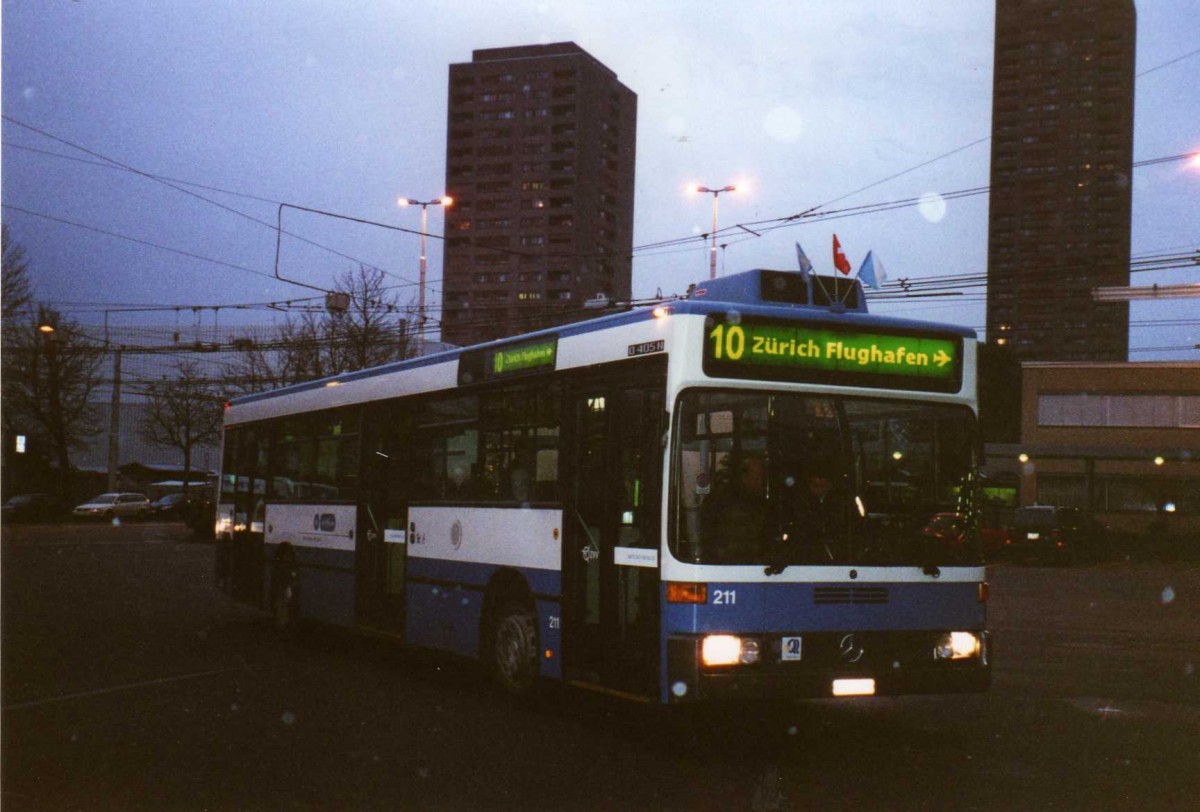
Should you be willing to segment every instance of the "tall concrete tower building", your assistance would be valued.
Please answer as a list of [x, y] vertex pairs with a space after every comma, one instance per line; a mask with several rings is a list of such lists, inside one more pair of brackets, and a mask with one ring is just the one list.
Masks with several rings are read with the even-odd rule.
[[996, 17], [988, 271], [987, 336], [990, 343], [1009, 345], [1020, 360], [1125, 361], [1128, 349], [1128, 304], [1095, 304], [1090, 296], [1093, 287], [1129, 285], [1129, 273], [1136, 13], [1133, 0], [996, 0]]
[[618, 300], [630, 298], [637, 96], [617, 80], [616, 74], [572, 42], [544, 45], [475, 50], [471, 62], [450, 65], [446, 191], [456, 201], [447, 211], [443, 260], [442, 335], [444, 341], [466, 345], [585, 317], [584, 301], [601, 295]]

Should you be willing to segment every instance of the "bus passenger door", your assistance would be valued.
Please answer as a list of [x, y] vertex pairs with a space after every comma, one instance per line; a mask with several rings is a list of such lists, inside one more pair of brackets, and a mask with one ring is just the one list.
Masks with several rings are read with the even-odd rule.
[[567, 531], [563, 545], [565, 663], [569, 678], [643, 696], [655, 695], [658, 658], [658, 587], [659, 505], [661, 497], [661, 423], [663, 396], [659, 389], [607, 386], [586, 389], [570, 400], [572, 460], [564, 521]]
[[407, 546], [406, 523], [411, 458], [406, 454], [409, 423], [403, 407], [393, 404], [378, 404], [366, 408], [362, 430], [362, 456], [356, 540], [356, 613], [360, 623], [383, 631], [400, 632], [404, 629], [404, 589]]
[[263, 596], [264, 560], [264, 538], [267, 470], [266, 461], [268, 438], [264, 430], [245, 428], [230, 433], [226, 453], [226, 476], [232, 477], [234, 513], [233, 519], [230, 580], [232, 596], [241, 602], [260, 604]]

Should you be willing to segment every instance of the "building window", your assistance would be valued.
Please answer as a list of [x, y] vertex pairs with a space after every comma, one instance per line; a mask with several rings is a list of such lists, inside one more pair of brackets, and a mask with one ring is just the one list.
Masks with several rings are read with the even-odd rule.
[[1078, 476], [1059, 476], [1039, 475], [1037, 482], [1037, 503], [1087, 509], [1087, 494], [1085, 478]]
[[1147, 427], [1159, 428], [1200, 427], [1200, 395], [1138, 394], [1063, 393], [1059, 394], [1040, 394], [1038, 398], [1038, 425], [1053, 427]]

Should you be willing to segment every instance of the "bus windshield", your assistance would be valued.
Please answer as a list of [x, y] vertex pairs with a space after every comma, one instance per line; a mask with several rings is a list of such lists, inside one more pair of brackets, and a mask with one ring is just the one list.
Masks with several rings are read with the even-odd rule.
[[911, 565], [925, 567], [978, 564], [981, 560], [975, 507], [976, 421], [968, 407], [903, 400], [883, 400], [764, 392], [693, 390], [681, 395], [673, 474], [673, 554], [682, 561], [716, 564], [764, 564], [768, 573], [776, 573], [793, 564]]

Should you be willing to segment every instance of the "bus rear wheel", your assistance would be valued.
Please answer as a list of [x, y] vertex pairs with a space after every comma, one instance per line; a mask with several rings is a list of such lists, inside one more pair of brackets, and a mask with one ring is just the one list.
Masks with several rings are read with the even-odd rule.
[[538, 673], [538, 646], [536, 617], [531, 608], [519, 602], [509, 601], [500, 607], [491, 626], [490, 645], [490, 666], [497, 684], [507, 693], [514, 696], [526, 696], [532, 693]]

